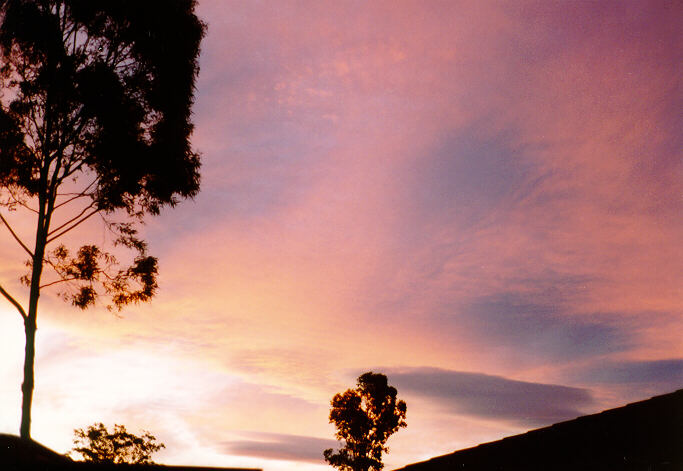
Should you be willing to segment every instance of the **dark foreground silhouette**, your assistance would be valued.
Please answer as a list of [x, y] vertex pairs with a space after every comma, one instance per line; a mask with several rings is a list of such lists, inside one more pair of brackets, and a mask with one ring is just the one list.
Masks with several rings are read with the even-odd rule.
[[173, 471], [262, 471], [254, 468], [227, 468], [180, 466], [170, 466], [151, 464], [118, 464], [75, 461], [48, 448], [32, 440], [26, 440], [14, 435], [0, 434], [0, 470], [5, 471], [97, 471], [122, 470]]
[[[480, 471], [579, 471], [683, 471], [683, 389], [675, 392], [625, 406], [546, 427], [410, 465], [395, 471], [475, 470]], [[119, 465], [76, 462], [33, 441], [23, 440], [16, 436], [0, 434], [0, 468], [4, 471], [50, 471], [135, 469], [181, 471], [237, 470], [237, 468], [218, 468], [148, 465]]]
[[477, 446], [409, 465], [396, 471], [474, 470], [481, 471], [534, 471], [549, 470], [614, 471], [618, 470], [639, 471], [683, 471], [683, 389], [675, 392], [599, 413], [582, 417]]

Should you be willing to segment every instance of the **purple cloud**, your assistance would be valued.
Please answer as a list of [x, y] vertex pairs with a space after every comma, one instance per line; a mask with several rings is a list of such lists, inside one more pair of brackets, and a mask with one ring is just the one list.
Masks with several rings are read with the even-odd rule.
[[259, 432], [248, 432], [249, 439], [224, 441], [223, 445], [226, 452], [235, 455], [247, 456], [260, 458], [307, 462], [323, 464], [323, 450], [338, 446], [338, 442], [333, 440], [304, 436], [284, 434]]
[[523, 425], [535, 426], [546, 425], [570, 419], [584, 414], [584, 409], [593, 405], [593, 398], [589, 390], [559, 385], [519, 381], [498, 376], [425, 367], [402, 369], [381, 369], [387, 372], [391, 382], [401, 392], [423, 397], [439, 404], [452, 413], [470, 415], [483, 418], [504, 420]]

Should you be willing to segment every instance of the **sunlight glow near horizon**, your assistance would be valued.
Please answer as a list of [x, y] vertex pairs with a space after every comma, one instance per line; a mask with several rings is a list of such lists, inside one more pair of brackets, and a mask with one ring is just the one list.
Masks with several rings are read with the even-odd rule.
[[[595, 412], [683, 387], [683, 293], [679, 282], [683, 277], [680, 120], [681, 7], [661, 2], [364, 2], [276, 2], [266, 9], [258, 3], [200, 0], [198, 15], [207, 22], [194, 115], [194, 145], [202, 154], [202, 189], [197, 197], [146, 221], [144, 235], [160, 264], [159, 294], [150, 304], [128, 307], [118, 318], [102, 308], [82, 312], [58, 300], [52, 292], [41, 294], [38, 328], [33, 438], [62, 453], [71, 448], [72, 430], [97, 422], [125, 424], [130, 431], [150, 430], [166, 447], [156, 458], [163, 464], [256, 467], [270, 471], [323, 470], [322, 451], [335, 432], [327, 420], [331, 396], [353, 386], [358, 374], [371, 370], [385, 372], [408, 406], [407, 427], [388, 440], [387, 470], [582, 414]], [[21, 319], [8, 303], [0, 303], [0, 433], [18, 433], [23, 340]], [[0, 230], [0, 282], [23, 300], [26, 294], [17, 281], [24, 267], [9, 235]], [[102, 229], [93, 223], [71, 241], [103, 240]]]

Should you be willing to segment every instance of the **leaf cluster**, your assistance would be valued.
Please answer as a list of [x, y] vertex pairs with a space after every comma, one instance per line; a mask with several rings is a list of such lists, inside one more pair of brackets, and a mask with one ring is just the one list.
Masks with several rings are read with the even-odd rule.
[[99, 210], [126, 209], [130, 214], [157, 213], [161, 205], [177, 203], [177, 197], [193, 197], [199, 189], [199, 156], [190, 149], [189, 138], [192, 131], [190, 112], [198, 68], [197, 57], [204, 26], [192, 12], [196, 3], [192, 0], [97, 0], [0, 0], [0, 76], [4, 90], [11, 91], [9, 105], [0, 107], [0, 186], [13, 185], [34, 196], [53, 189], [70, 177], [86, 169], [98, 178], [89, 195]]
[[[61, 244], [47, 254], [45, 262], [51, 266], [60, 279], [41, 286], [41, 288], [65, 282], [66, 288], [59, 293], [60, 297], [75, 306], [84, 309], [94, 304], [102, 294], [106, 294], [111, 301], [107, 308], [121, 310], [125, 305], [148, 301], [153, 297], [157, 289], [158, 259], [146, 254], [147, 244], [137, 237], [137, 232], [130, 223], [109, 224], [110, 230], [118, 232], [118, 238], [114, 241], [114, 245], [121, 245], [139, 252], [130, 265], [122, 268], [114, 255], [101, 249], [95, 245], [84, 245], [73, 255], [65, 245]], [[26, 274], [19, 280], [28, 287], [31, 281], [30, 274]], [[32, 268], [33, 262], [29, 259], [26, 263], [27, 267]]]
[[346, 444], [335, 454], [332, 448], [324, 451], [325, 460], [342, 471], [379, 470], [383, 468], [382, 453], [390, 451], [386, 445], [389, 437], [401, 428], [406, 426], [406, 402], [397, 399], [397, 389], [389, 385], [386, 375], [367, 372], [358, 378], [357, 387], [335, 395], [331, 402], [330, 423], [334, 423], [337, 429], [335, 437]]
[[[157, 288], [156, 276], [158, 272], [157, 258], [143, 254], [136, 257], [131, 265], [125, 268], [113, 269], [117, 262], [115, 256], [101, 250], [97, 245], [86, 245], [81, 247], [75, 255], [71, 256], [69, 251], [64, 245], [60, 245], [50, 253], [48, 260], [63, 282], [71, 282], [72, 286], [60, 293], [62, 298], [71, 302], [74, 306], [84, 309], [95, 303], [96, 299], [103, 293], [111, 298], [112, 304], [106, 307], [120, 309], [127, 304], [147, 301], [153, 297]], [[23, 277], [24, 282], [28, 282], [28, 277]]]
[[74, 447], [71, 452], [79, 454], [85, 461], [102, 463], [129, 464], [154, 464], [150, 456], [166, 446], [162, 443], [156, 443], [156, 437], [146, 431], [140, 436], [129, 433], [123, 425], [116, 424], [111, 432], [101, 423], [97, 423], [85, 429], [74, 429]]

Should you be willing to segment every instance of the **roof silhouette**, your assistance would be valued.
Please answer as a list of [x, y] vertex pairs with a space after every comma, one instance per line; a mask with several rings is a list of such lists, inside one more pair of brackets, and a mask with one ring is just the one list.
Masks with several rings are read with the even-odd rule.
[[427, 471], [456, 470], [501, 471], [580, 470], [679, 471], [683, 470], [683, 389], [674, 392], [599, 413], [582, 417], [477, 446], [409, 465], [394, 471]]

